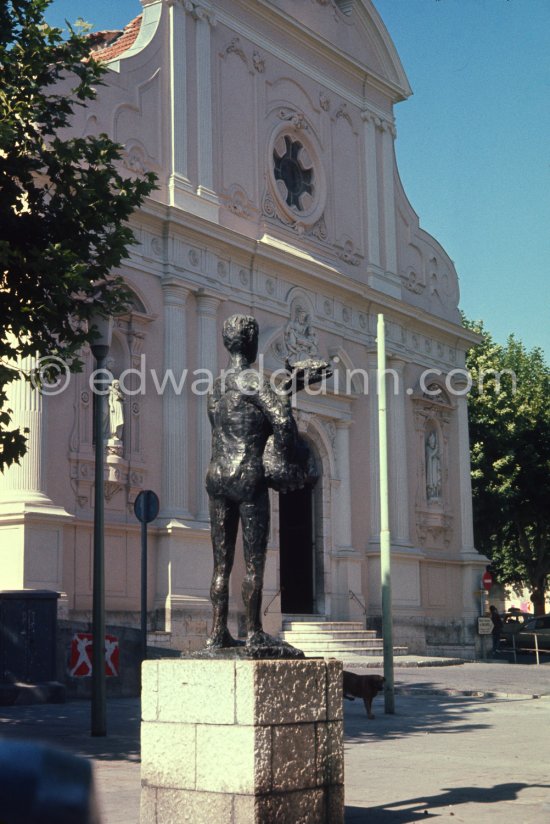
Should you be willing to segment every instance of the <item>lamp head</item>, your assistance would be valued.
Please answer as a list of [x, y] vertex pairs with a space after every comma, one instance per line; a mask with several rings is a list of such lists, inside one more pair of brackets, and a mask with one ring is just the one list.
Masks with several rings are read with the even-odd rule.
[[96, 359], [106, 356], [111, 345], [112, 337], [113, 320], [112, 316], [106, 316], [96, 313], [90, 316], [88, 323], [89, 332], [93, 333], [93, 338], [90, 342], [91, 349], [93, 354]]

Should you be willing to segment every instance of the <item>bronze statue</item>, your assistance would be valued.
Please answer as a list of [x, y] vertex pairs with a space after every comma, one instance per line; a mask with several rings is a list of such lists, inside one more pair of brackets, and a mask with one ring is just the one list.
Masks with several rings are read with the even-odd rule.
[[291, 406], [292, 391], [330, 375], [327, 363], [320, 361], [307, 361], [293, 365], [294, 373], [275, 390], [268, 378], [250, 367], [257, 357], [258, 325], [252, 316], [234, 315], [225, 321], [223, 328], [223, 342], [230, 355], [230, 365], [216, 381], [208, 401], [208, 413], [212, 428], [212, 456], [206, 479], [210, 512], [214, 565], [210, 594], [213, 607], [213, 623], [206, 647], [212, 651], [243, 645], [231, 636], [227, 626], [229, 598], [229, 579], [233, 564], [238, 526], [241, 522], [246, 572], [242, 588], [246, 622], [246, 647], [249, 651], [261, 649], [279, 657], [302, 657], [301, 652], [265, 633], [262, 628], [261, 609], [264, 571], [270, 519], [268, 485], [284, 492], [298, 488], [316, 479], [308, 449], [298, 433]]

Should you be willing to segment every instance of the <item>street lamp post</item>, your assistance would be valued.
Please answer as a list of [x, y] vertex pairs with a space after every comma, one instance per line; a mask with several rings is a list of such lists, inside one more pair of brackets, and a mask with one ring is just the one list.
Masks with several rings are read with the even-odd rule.
[[96, 363], [94, 387], [95, 398], [94, 413], [95, 448], [94, 513], [92, 631], [93, 638], [92, 675], [91, 730], [92, 736], [106, 736], [106, 685], [104, 655], [105, 621], [105, 576], [104, 553], [104, 412], [105, 394], [110, 383], [107, 376], [106, 363], [112, 337], [112, 318], [97, 315], [90, 319], [90, 329], [95, 330], [96, 336], [90, 344]]

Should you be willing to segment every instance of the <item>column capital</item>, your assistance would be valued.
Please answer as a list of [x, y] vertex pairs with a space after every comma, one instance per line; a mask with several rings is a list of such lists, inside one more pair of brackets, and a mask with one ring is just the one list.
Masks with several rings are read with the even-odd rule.
[[352, 424], [352, 419], [334, 419], [334, 423], [337, 430], [349, 430]]
[[196, 301], [199, 314], [216, 316], [218, 307], [224, 299], [222, 296], [218, 296], [214, 294], [210, 294], [201, 288], [195, 294]]
[[398, 355], [390, 355], [388, 359], [388, 363], [389, 367], [393, 369], [401, 375], [403, 372], [408, 362], [406, 359]]
[[182, 281], [172, 276], [163, 279], [161, 282], [165, 305], [172, 305], [185, 307], [190, 291], [188, 287], [184, 285]]
[[396, 131], [395, 122], [393, 118], [386, 116], [371, 109], [366, 108], [361, 113], [361, 118], [363, 122], [373, 125], [375, 128], [382, 132], [388, 132], [395, 137]]

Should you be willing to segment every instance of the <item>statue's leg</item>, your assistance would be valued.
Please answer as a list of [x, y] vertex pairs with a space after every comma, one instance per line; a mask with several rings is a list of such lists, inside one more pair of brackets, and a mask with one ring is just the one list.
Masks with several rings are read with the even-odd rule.
[[265, 487], [252, 502], [241, 502], [240, 507], [240, 514], [242, 527], [244, 555], [246, 572], [242, 587], [242, 595], [246, 613], [247, 635], [248, 642], [256, 634], [262, 634], [261, 606], [262, 602], [263, 580], [270, 520], [268, 491]]
[[211, 497], [209, 501], [211, 528], [211, 536], [214, 559], [214, 567], [210, 591], [210, 595], [213, 607], [213, 621], [211, 633], [207, 641], [207, 647], [226, 647], [236, 645], [227, 628], [227, 623], [229, 600], [229, 579], [233, 564], [239, 516], [238, 505], [222, 497]]

